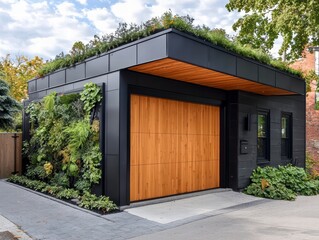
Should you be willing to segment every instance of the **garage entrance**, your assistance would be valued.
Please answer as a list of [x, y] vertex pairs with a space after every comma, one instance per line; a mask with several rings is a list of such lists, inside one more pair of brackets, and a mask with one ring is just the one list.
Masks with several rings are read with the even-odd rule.
[[215, 106], [179, 101], [139, 95], [131, 95], [130, 138], [130, 202], [155, 198], [183, 193], [215, 188], [219, 187], [220, 177], [220, 108]]

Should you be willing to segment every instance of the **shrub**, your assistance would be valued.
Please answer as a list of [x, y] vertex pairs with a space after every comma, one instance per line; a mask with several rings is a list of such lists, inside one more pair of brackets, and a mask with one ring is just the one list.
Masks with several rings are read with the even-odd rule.
[[113, 211], [117, 209], [117, 206], [111, 201], [110, 201], [108, 197], [104, 196], [97, 196], [88, 192], [85, 192], [83, 196], [80, 199], [80, 201], [79, 206], [88, 209], [94, 209], [99, 210], [105, 213]]
[[309, 175], [305, 171], [303, 168], [296, 167], [291, 165], [281, 166], [277, 168], [267, 166], [263, 168], [259, 167], [254, 170], [250, 178], [252, 183], [244, 190], [245, 193], [259, 197], [274, 199], [293, 200], [295, 199], [297, 195], [315, 195], [319, 193], [319, 181], [310, 179]]
[[116, 210], [117, 206], [106, 196], [97, 196], [85, 190], [81, 196], [80, 191], [72, 188], [65, 188], [60, 186], [54, 185], [50, 185], [42, 181], [29, 179], [26, 176], [12, 175], [7, 181], [21, 185], [29, 188], [34, 190], [49, 194], [57, 198], [62, 199], [80, 199], [79, 206], [87, 209], [94, 210], [98, 210], [104, 213], [110, 212]]

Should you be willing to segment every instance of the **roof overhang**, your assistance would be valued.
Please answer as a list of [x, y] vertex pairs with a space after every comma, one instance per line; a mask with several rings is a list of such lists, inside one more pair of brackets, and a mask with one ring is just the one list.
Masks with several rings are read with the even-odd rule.
[[215, 88], [227, 90], [240, 90], [268, 96], [273, 95], [305, 95], [305, 81], [298, 77], [275, 68], [247, 58], [198, 38], [178, 31], [173, 29], [169, 29], [152, 35], [116, 48], [110, 51], [94, 57], [85, 60], [70, 67], [58, 70], [44, 77], [32, 80], [28, 82], [28, 92], [30, 97], [39, 98], [46, 95], [46, 89], [56, 90], [60, 88], [67, 89], [72, 83], [127, 69], [138, 72]]
[[226, 90], [240, 90], [255, 93], [262, 95], [291, 95], [296, 93], [286, 90], [259, 83], [223, 73], [205, 68], [194, 65], [169, 58], [159, 60], [143, 64], [129, 68], [130, 70], [142, 73], [153, 75], [185, 82], [206, 86]]

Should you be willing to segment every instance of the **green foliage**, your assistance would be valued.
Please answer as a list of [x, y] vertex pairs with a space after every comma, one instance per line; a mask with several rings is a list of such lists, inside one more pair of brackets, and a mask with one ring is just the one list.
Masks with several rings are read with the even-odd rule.
[[79, 206], [88, 209], [94, 209], [99, 210], [105, 213], [113, 211], [117, 209], [117, 206], [111, 201], [110, 201], [108, 197], [104, 196], [97, 196], [94, 194], [90, 194], [89, 192], [85, 192], [83, 196], [80, 198], [80, 202]]
[[245, 15], [239, 18], [233, 26], [234, 30], [239, 31], [238, 40], [245, 45], [250, 45], [255, 48], [260, 48], [268, 51], [273, 48], [275, 40], [282, 36], [283, 40], [279, 53], [285, 58], [290, 59], [296, 59], [302, 55], [302, 52], [307, 44], [311, 44], [316, 47], [319, 43], [319, 20], [318, 15], [319, 5], [319, 1], [296, 1], [274, 0], [260, 0], [248, 1], [230, 0], [226, 7], [230, 11], [234, 11], [245, 12]]
[[83, 154], [83, 175], [82, 175], [84, 180], [88, 180], [91, 183], [98, 183], [101, 178], [101, 174], [100, 163], [102, 159], [102, 155], [100, 151], [99, 145], [94, 145], [90, 150]]
[[[93, 56], [98, 55], [125, 44], [145, 37], [166, 29], [173, 28], [192, 35], [214, 44], [222, 47], [239, 54], [278, 68], [296, 75], [301, 76], [300, 72], [292, 69], [285, 63], [281, 63], [272, 59], [264, 49], [269, 49], [270, 44], [267, 42], [264, 48], [262, 44], [259, 44], [261, 50], [256, 50], [256, 44], [241, 41], [241, 38], [233, 40], [226, 34], [224, 30], [218, 29], [211, 29], [206, 26], [194, 26], [193, 21], [195, 20], [189, 16], [185, 16], [173, 15], [171, 11], [167, 11], [162, 16], [153, 18], [140, 25], [133, 24], [129, 25], [126, 23], [120, 23], [117, 29], [113, 34], [109, 34], [101, 37], [97, 36], [87, 44], [76, 42], [69, 54], [65, 55], [62, 53], [53, 60], [45, 64], [39, 71], [39, 75], [42, 76], [64, 67], [68, 67], [73, 65], [76, 63]], [[259, 42], [262, 43], [263, 39]]]
[[60, 199], [74, 199], [79, 197], [79, 192], [77, 190], [68, 188], [62, 190], [57, 193], [56, 194], [55, 196]]
[[245, 189], [245, 193], [259, 197], [275, 199], [294, 200], [297, 195], [315, 195], [319, 193], [319, 181], [310, 179], [303, 168], [296, 167], [291, 165], [281, 166], [277, 168], [267, 166], [263, 168], [259, 167], [254, 170], [250, 178], [252, 183]]
[[87, 191], [89, 191], [91, 187], [91, 182], [87, 180], [81, 179], [76, 182], [74, 187], [78, 190], [82, 192]]
[[9, 87], [7, 83], [2, 80], [0, 80], [0, 128], [6, 129], [12, 127], [14, 123], [14, 119], [15, 113], [19, 111], [20, 108], [21, 110], [21, 105], [15, 100], [13, 98], [9, 96]]
[[49, 112], [53, 112], [54, 110], [56, 98], [56, 92], [53, 92], [51, 93], [45, 97], [43, 98], [44, 108], [45, 110]]
[[66, 188], [61, 186], [55, 185], [50, 185], [45, 182], [37, 180], [32, 180], [26, 177], [27, 176], [12, 175], [7, 181], [21, 185], [37, 191], [52, 195], [60, 199], [80, 199], [79, 206], [88, 209], [93, 210], [98, 210], [104, 213], [112, 212], [118, 208], [108, 197], [104, 196], [97, 196], [86, 191], [85, 191], [81, 195], [80, 191], [70, 188]]
[[61, 172], [57, 173], [55, 173], [53, 177], [50, 180], [50, 184], [53, 185], [61, 186], [67, 188], [70, 186], [69, 181], [69, 179], [65, 173]]
[[[99, 120], [95, 118], [95, 113], [91, 117], [86, 114], [87, 110], [91, 111], [102, 99], [100, 88], [94, 84], [87, 84], [83, 92], [86, 94], [74, 94], [58, 96], [56, 93], [52, 93], [39, 102], [33, 102], [27, 108], [26, 113], [29, 114], [31, 124], [30, 141], [24, 144], [24, 156], [29, 158], [30, 165], [26, 173], [28, 177], [37, 180], [44, 180], [54, 185], [65, 187], [70, 187], [77, 186], [82, 190], [90, 190], [92, 184], [100, 182], [102, 172], [100, 168], [100, 163], [102, 156], [99, 146]], [[85, 104], [91, 107], [84, 110]], [[83, 100], [79, 99], [83, 97]]]
[[65, 104], [68, 105], [76, 101], [80, 98], [80, 95], [78, 94], [67, 94], [65, 95], [61, 95], [59, 99], [59, 103], [61, 104]]
[[306, 172], [310, 178], [315, 179], [319, 179], [319, 174], [317, 170], [318, 168], [318, 164], [309, 153], [306, 153]]
[[92, 83], [88, 83], [84, 85], [84, 89], [80, 94], [81, 98], [81, 102], [82, 100], [84, 104], [84, 109], [88, 115], [90, 114], [92, 109], [96, 106], [96, 104], [100, 102], [102, 98], [101, 92], [101, 88], [96, 85], [97, 84]]

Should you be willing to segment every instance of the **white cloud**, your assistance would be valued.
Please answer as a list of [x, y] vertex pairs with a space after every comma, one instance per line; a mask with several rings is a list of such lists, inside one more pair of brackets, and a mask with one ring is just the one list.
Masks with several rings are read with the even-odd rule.
[[74, 17], [80, 17], [82, 16], [81, 12], [80, 12], [76, 9], [74, 4], [69, 2], [61, 2], [63, 3], [59, 4], [56, 6], [57, 10], [57, 14], [59, 15], [69, 17], [67, 16]]
[[212, 28], [225, 28], [228, 32], [232, 32], [231, 26], [238, 16], [238, 13], [228, 13], [224, 6], [228, 0], [173, 0], [169, 1], [155, 0], [120, 0], [116, 2], [108, 0], [89, 1], [85, 0], [61, 0], [57, 1], [49, 0], [0, 0], [0, 22], [3, 23], [0, 29], [0, 57], [8, 53], [15, 54], [18, 52], [32, 57], [38, 55], [46, 59], [51, 58], [58, 54], [62, 51], [67, 52], [75, 41], [82, 41], [86, 44], [96, 34], [102, 35], [107, 33], [114, 32], [120, 22], [135, 23], [139, 24], [153, 17], [162, 15], [166, 11], [171, 9], [174, 14], [184, 15], [188, 14], [195, 19], [194, 23], [200, 25], [204, 24]]
[[83, 11], [87, 18], [94, 27], [99, 31], [98, 34], [104, 34], [114, 32], [116, 28], [118, 25], [119, 20], [106, 8], [96, 8], [94, 9], [87, 9]]
[[83, 5], [87, 5], [87, 0], [75, 0], [78, 2]]

